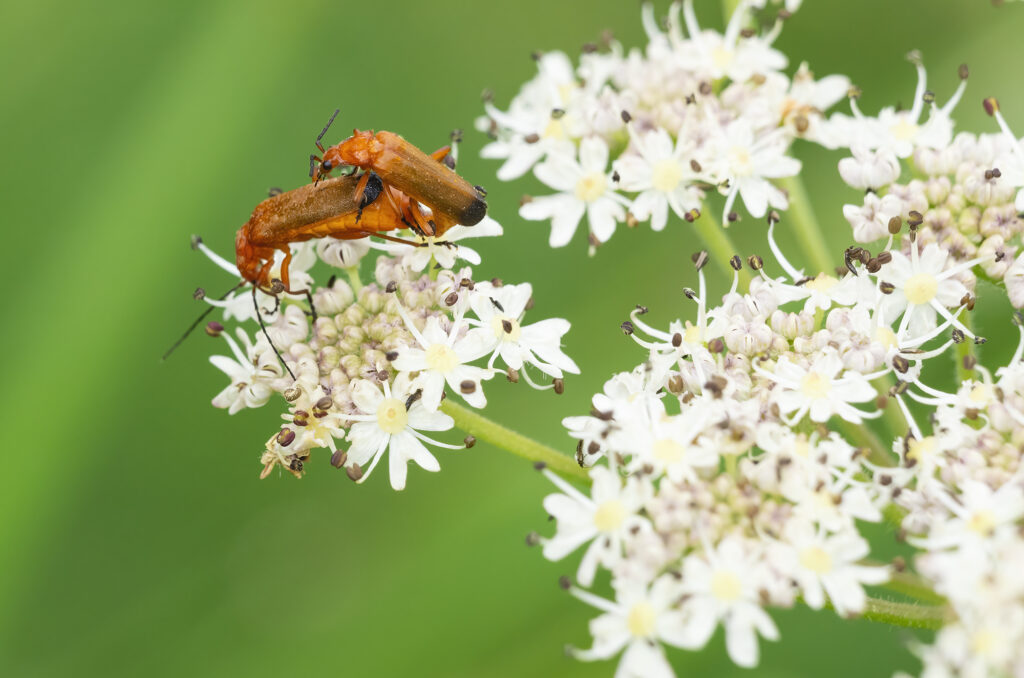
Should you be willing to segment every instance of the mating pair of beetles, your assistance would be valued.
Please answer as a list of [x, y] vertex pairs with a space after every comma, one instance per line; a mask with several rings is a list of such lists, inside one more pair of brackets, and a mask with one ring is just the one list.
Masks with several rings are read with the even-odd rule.
[[[422, 236], [439, 236], [455, 225], [473, 226], [482, 220], [487, 210], [483, 189], [471, 185], [454, 171], [449, 145], [429, 155], [394, 133], [353, 130], [353, 136], [326, 150], [320, 143], [337, 114], [337, 109], [315, 141], [322, 156], [310, 156], [310, 184], [271, 197], [257, 205], [248, 222], [239, 229], [236, 238], [236, 263], [242, 277], [256, 288], [273, 293], [283, 291], [291, 293], [288, 269], [291, 258], [289, 244], [328, 236], [340, 239], [356, 239], [371, 236], [407, 243], [384, 232], [407, 228]], [[269, 280], [276, 250], [284, 253], [279, 282]], [[329, 179], [331, 171], [340, 167], [352, 168], [351, 174]]]

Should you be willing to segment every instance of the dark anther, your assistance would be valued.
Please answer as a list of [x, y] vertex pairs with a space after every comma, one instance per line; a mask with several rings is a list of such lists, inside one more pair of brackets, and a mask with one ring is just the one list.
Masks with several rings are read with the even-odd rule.
[[730, 211], [727, 216], [727, 221], [731, 223], [737, 222], [739, 219], [739, 214], [734, 211]]
[[692, 301], [697, 299], [697, 293], [691, 288], [685, 287], [687, 288], [683, 288], [683, 293], [686, 297]]
[[540, 138], [539, 134], [535, 133], [531, 133], [524, 137], [524, 141], [528, 144], [533, 144], [539, 142]]
[[611, 178], [614, 183], [618, 183], [620, 180], [620, 176], [617, 170], [612, 172]]
[[291, 459], [289, 463], [289, 469], [300, 474], [303, 470], [304, 466], [302, 460], [296, 457]]
[[295, 433], [292, 429], [284, 428], [277, 434], [276, 439], [281, 446], [286, 447], [292, 443], [296, 437]]
[[544, 470], [547, 466], [546, 462], [540, 461], [536, 461], [533, 465], [534, 470], [539, 471], [540, 471]]
[[885, 395], [878, 395], [875, 400], [875, 406], [877, 410], [882, 410], [886, 408], [888, 401], [888, 397]]
[[976, 357], [972, 355], [964, 355], [962, 363], [965, 370], [973, 370], [976, 366], [978, 361]]
[[709, 255], [706, 250], [702, 250], [691, 255], [691, 259], [695, 266], [697, 270], [701, 270], [708, 263], [709, 259]]
[[565, 116], [566, 111], [563, 109], [557, 108], [553, 108], [551, 112], [551, 118], [556, 120], [560, 119]]
[[454, 157], [450, 153], [442, 159], [442, 162], [445, 166], [454, 171], [456, 164]]
[[208, 335], [212, 337], [219, 337], [225, 329], [222, 324], [216, 321], [211, 321], [205, 326], [205, 330]]
[[464, 445], [466, 449], [474, 447], [476, 443], [476, 438], [471, 435], [467, 435], [464, 439]]
[[888, 230], [890, 234], [895, 235], [899, 233], [902, 227], [902, 218], [898, 215], [890, 218], [888, 222]]
[[448, 306], [452, 306], [456, 304], [459, 298], [458, 293], [452, 292], [445, 296], [444, 302]]
[[977, 345], [983, 345], [987, 342], [987, 338], [980, 336], [976, 336], [974, 339], [974, 344]]
[[778, 223], [780, 221], [781, 217], [778, 211], [773, 209], [768, 212], [766, 221], [769, 225]]
[[559, 577], [558, 583], [560, 588], [563, 590], [568, 590], [572, 587], [571, 581], [568, 576], [564, 576]]
[[507, 375], [507, 381], [511, 383], [518, 383], [519, 379], [518, 371], [512, 368], [507, 368], [506, 377]]
[[889, 251], [882, 251], [876, 256], [876, 260], [882, 265], [889, 264], [892, 260], [892, 253]]
[[682, 334], [676, 333], [671, 337], [671, 342], [672, 346], [678, 348], [682, 343], [683, 339]]
[[385, 358], [390, 362], [392, 362], [398, 358], [399, 354], [398, 350], [393, 350], [385, 353]]
[[317, 401], [314, 406], [317, 409], [326, 411], [330, 409], [333, 405], [333, 399], [328, 396], [324, 396]]
[[742, 262], [741, 258], [737, 255], [733, 255], [729, 261], [730, 265], [735, 271], [739, 271], [742, 267]]
[[190, 238], [190, 247], [194, 250], [198, 249], [199, 245], [203, 243], [203, 241], [201, 237], [197, 235], [192, 235]]
[[363, 477], [363, 472], [359, 464], [354, 463], [350, 466], [346, 467], [346, 473], [349, 478], [353, 481], [358, 481]]
[[959, 65], [958, 70], [958, 75], [961, 80], [966, 80], [969, 76], [969, 70], [968, 65], [965, 63]]
[[638, 314], [639, 315], [643, 315], [647, 313], [648, 313], [649, 309], [645, 306], [641, 305], [637, 304], [639, 305], [636, 305], [636, 310]]
[[909, 370], [910, 364], [908, 359], [902, 356], [897, 354], [892, 360], [893, 367], [902, 374], [905, 374]]
[[471, 380], [463, 380], [460, 384], [460, 389], [461, 393], [466, 394], [473, 394], [476, 390], [476, 383]]
[[631, 335], [634, 333], [635, 329], [634, 325], [629, 321], [625, 321], [620, 325], [620, 329], [627, 335]]
[[555, 378], [552, 382], [554, 392], [559, 395], [564, 394], [564, 380], [560, 378]]
[[919, 212], [915, 210], [911, 210], [908, 214], [908, 218], [907, 222], [910, 227], [915, 228], [920, 225], [923, 221], [923, 215]]
[[331, 455], [330, 462], [332, 466], [339, 469], [343, 467], [347, 459], [347, 453], [342, 450], [337, 450]]
[[691, 159], [690, 164], [691, 169], [695, 172], [698, 173], [702, 171], [702, 167], [698, 161], [694, 159]]
[[891, 283], [887, 282], [882, 282], [879, 287], [879, 290], [884, 294], [891, 294], [895, 291], [895, 286]]
[[999, 111], [999, 107], [998, 100], [993, 97], [988, 97], [983, 100], [983, 105], [984, 109], [989, 116], [993, 116]]
[[758, 255], [752, 255], [748, 257], [747, 262], [751, 269], [755, 271], [760, 271], [763, 267], [763, 259]]
[[193, 299], [198, 301], [205, 299], [206, 293], [204, 289], [198, 286], [192, 294]]
[[298, 386], [293, 386], [284, 391], [284, 396], [287, 402], [293, 402], [298, 399], [301, 394], [301, 390]]
[[713, 87], [711, 83], [707, 81], [703, 81], [699, 84], [698, 91], [702, 96], [710, 96], [713, 92]]
[[957, 344], [962, 343], [965, 339], [965, 335], [963, 331], [959, 329], [953, 329], [951, 334], [953, 342]]
[[513, 330], [513, 326], [511, 320], [503, 319], [502, 322], [502, 328], [506, 334], [511, 334]]
[[708, 342], [708, 349], [711, 353], [716, 354], [724, 352], [724, 341], [720, 338], [716, 338]]
[[923, 94], [922, 98], [925, 103], [930, 104], [934, 103], [936, 97], [934, 93], [930, 90], [926, 90]]
[[525, 305], [524, 306], [524, 311], [528, 311], [533, 309], [535, 304], [535, 303], [533, 296], [529, 297]]
[[627, 124], [631, 121], [632, 117], [628, 112], [628, 111], [623, 110], [622, 112], [621, 110], [621, 118], [623, 122]]
[[602, 421], [609, 421], [613, 418], [612, 412], [608, 412], [602, 411], [592, 408], [590, 415]]

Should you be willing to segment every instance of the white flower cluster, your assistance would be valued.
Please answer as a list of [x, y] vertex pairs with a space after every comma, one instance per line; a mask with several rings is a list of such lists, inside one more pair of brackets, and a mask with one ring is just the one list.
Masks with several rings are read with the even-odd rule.
[[[839, 161], [839, 172], [846, 184], [865, 193], [861, 204], [848, 204], [843, 209], [857, 243], [871, 243], [889, 235], [889, 222], [905, 220], [913, 227], [920, 242], [935, 243], [955, 261], [978, 264], [977, 273], [994, 282], [1005, 282], [1012, 305], [1024, 308], [1024, 254], [1021, 250], [1024, 221], [1019, 214], [1024, 210], [1024, 146], [1010, 131], [993, 98], [985, 101], [986, 110], [997, 118], [1003, 132], [996, 134], [955, 133], [950, 113], [962, 94], [967, 75], [966, 67], [961, 67], [961, 87], [942, 108], [936, 107], [926, 88], [926, 73], [914, 55], [919, 75], [914, 107], [906, 112], [885, 107], [875, 118], [864, 117], [854, 105], [856, 116], [843, 122], [858, 141], [852, 148], [853, 156]], [[923, 124], [917, 124], [924, 106], [931, 106], [931, 114]], [[910, 253], [910, 241], [905, 237], [902, 244], [903, 253]], [[914, 178], [901, 183], [900, 177], [908, 173]]]
[[649, 40], [645, 48], [626, 51], [616, 42], [586, 50], [575, 68], [563, 52], [549, 52], [537, 57], [538, 71], [503, 112], [489, 102], [477, 126], [495, 139], [482, 150], [485, 157], [505, 160], [497, 174], [500, 180], [513, 180], [531, 169], [541, 182], [558, 193], [531, 198], [522, 205], [520, 215], [529, 220], [551, 220], [550, 246], [567, 245], [586, 214], [592, 246], [609, 240], [619, 222], [634, 225], [649, 220], [654, 231], [665, 228], [670, 211], [689, 222], [696, 218], [708, 190], [726, 195], [722, 221], [736, 219], [732, 206], [738, 196], [750, 214], [762, 218], [769, 208], [787, 208], [788, 196], [770, 180], [796, 175], [802, 165], [788, 153], [795, 138], [802, 138], [831, 148], [848, 145], [847, 125], [832, 125], [822, 113], [848, 93], [850, 82], [837, 74], [816, 81], [804, 63], [791, 78], [782, 72], [788, 59], [771, 46], [781, 30], [782, 19], [800, 3], [789, 2], [772, 27], [763, 33], [749, 28], [755, 8], [764, 8], [765, 1], [740, 0], [723, 34], [699, 27], [692, 0], [672, 3], [665, 32], [659, 27], [651, 3], [643, 6], [643, 24]]
[[[928, 408], [933, 430], [922, 432], [900, 397], [910, 425], [910, 433], [894, 446], [901, 459], [900, 469], [892, 473], [893, 501], [907, 512], [901, 524], [909, 542], [924, 552], [916, 558], [917, 568], [949, 602], [954, 620], [940, 631], [933, 645], [916, 648], [925, 665], [923, 676], [1016, 676], [1024, 674], [1024, 501], [1024, 466], [1021, 462], [1024, 440], [1024, 328], [1021, 340], [1008, 365], [997, 370], [995, 377], [979, 365], [973, 367], [978, 377], [963, 381], [955, 393], [946, 393], [920, 385], [920, 391], [906, 393], [915, 402]], [[1024, 321], [1019, 311], [1015, 317], [1019, 327]]]
[[[281, 299], [247, 290], [222, 301], [207, 300], [224, 308], [225, 318], [256, 322], [255, 299], [267, 331], [255, 327], [255, 342], [242, 326], [235, 329], [237, 341], [216, 322], [207, 331], [225, 338], [232, 356], [213, 356], [210, 361], [229, 376], [231, 382], [212, 402], [233, 413], [266, 404], [276, 392], [286, 401], [285, 423], [267, 442], [262, 458], [264, 478], [277, 465], [300, 477], [313, 448], [328, 448], [334, 467], [344, 467], [352, 480], [364, 481], [388, 451], [390, 482], [396, 491], [405, 488], [408, 461], [432, 472], [441, 467], [426, 446], [462, 449], [433, 439], [422, 433], [452, 429], [453, 418], [441, 411], [443, 397], [455, 394], [477, 409], [486, 405], [482, 382], [495, 376], [499, 357], [510, 381], [524, 380], [541, 389], [559, 385], [564, 372], [579, 373], [575, 364], [559, 347], [570, 323], [556, 318], [525, 325], [523, 316], [532, 303], [531, 284], [505, 285], [498, 281], [473, 281], [470, 268], [454, 269], [457, 257], [479, 264], [477, 253], [451, 240], [469, 235], [498, 235], [502, 229], [489, 218], [474, 228], [455, 227], [442, 238], [429, 238], [421, 248], [404, 245], [371, 245], [387, 251], [376, 258], [375, 282], [358, 290], [334, 276], [326, 286], [316, 287], [307, 271], [318, 259], [352, 272], [371, 247], [370, 243], [328, 239], [294, 245], [290, 273], [293, 286], [311, 289], [315, 321], [307, 305], [284, 294]], [[199, 245], [221, 267], [238, 276], [236, 267]], [[554, 382], [542, 387], [530, 375], [531, 368]], [[420, 272], [430, 264], [429, 274]]]
[[[1020, 349], [995, 382], [972, 358], [963, 364], [978, 380], [966, 380], [956, 393], [946, 394], [930, 385], [926, 375], [948, 373], [947, 362], [972, 335], [960, 318], [975, 302], [960, 278], [968, 264], [954, 262], [936, 244], [913, 241], [910, 257], [888, 248], [874, 255], [856, 246], [847, 250], [848, 272], [842, 277], [801, 278], [775, 245], [769, 227], [769, 244], [787, 277], [770, 278], [758, 256], [748, 261], [758, 274], [746, 295], [735, 284], [718, 305], [708, 306], [702, 271], [699, 290], [685, 292], [697, 305], [695, 323], [676, 321], [663, 331], [644, 324], [640, 307], [622, 327], [649, 355], [634, 371], [615, 375], [594, 398], [591, 414], [564, 419], [593, 482], [589, 497], [549, 473], [560, 492], [547, 497], [543, 506], [557, 522], [555, 535], [541, 540], [546, 558], [559, 559], [584, 548], [572, 593], [603, 612], [591, 624], [593, 648], [575, 652], [582, 659], [610, 658], [621, 651], [620, 675], [671, 676], [662, 646], [701, 649], [721, 623], [729, 655], [741, 667], [758, 662], [758, 636], [774, 641], [780, 634], [765, 609], [802, 602], [817, 610], [828, 604], [842, 616], [868, 612], [865, 586], [886, 583], [892, 570], [866, 560], [870, 547], [858, 529], [858, 521], [876, 522], [897, 506], [908, 511], [902, 528], [926, 554], [917, 563], [920, 572], [953, 607], [937, 646], [918, 649], [927, 662], [961, 661], [957, 675], [1016, 675], [1024, 665], [1024, 587], [1019, 576], [1024, 550], [1024, 482], [1019, 463], [1024, 442], [1024, 366]], [[863, 423], [888, 411], [896, 417], [894, 455], [880, 445]], [[610, 572], [614, 600], [587, 591], [601, 568]], [[991, 673], [966, 671], [966, 663], [977, 662], [972, 643], [984, 643]], [[929, 421], [934, 430], [926, 436], [914, 420]]]

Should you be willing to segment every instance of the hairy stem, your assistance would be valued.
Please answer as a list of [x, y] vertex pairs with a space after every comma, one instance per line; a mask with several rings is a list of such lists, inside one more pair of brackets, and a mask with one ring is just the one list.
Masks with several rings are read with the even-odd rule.
[[783, 178], [778, 180], [784, 190], [788, 192], [790, 205], [780, 225], [784, 226], [787, 220], [794, 228], [805, 255], [810, 261], [815, 272], [822, 272], [832, 276], [835, 264], [827, 246], [824, 235], [814, 214], [810, 199], [801, 178], [797, 176]]
[[589, 483], [590, 479], [588, 473], [576, 463], [574, 458], [516, 432], [454, 402], [449, 398], [442, 401], [441, 410], [453, 418], [458, 427], [478, 439], [489, 443], [501, 449], [531, 461], [544, 463], [546, 467], [568, 479]]
[[877, 598], [868, 598], [866, 606], [860, 616], [867, 620], [901, 627], [932, 630], [937, 630], [945, 624], [949, 617], [949, 612], [947, 608], [936, 606], [928, 606], [911, 603], [905, 603]]

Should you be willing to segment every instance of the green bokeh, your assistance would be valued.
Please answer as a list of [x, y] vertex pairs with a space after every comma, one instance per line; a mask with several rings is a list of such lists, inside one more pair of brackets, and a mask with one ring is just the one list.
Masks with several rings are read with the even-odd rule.
[[[696, 247], [691, 231], [677, 222], [661, 234], [623, 229], [591, 259], [581, 238], [559, 252], [546, 247], [548, 226], [517, 219], [516, 204], [531, 183], [498, 184], [494, 164], [475, 157], [484, 140], [471, 130], [483, 88], [493, 88], [502, 107], [533, 70], [531, 50], [561, 48], [572, 52], [610, 26], [628, 47], [642, 43], [638, 3], [617, 1], [484, 3], [428, 2], [189, 2], [6, 3], [0, 32], [4, 69], [0, 119], [8, 294], [2, 344], [8, 363], [0, 407], [7, 439], [0, 501], [0, 674], [7, 676], [609, 676], [612, 664], [580, 664], [563, 656], [565, 643], [585, 644], [591, 611], [557, 589], [557, 576], [574, 570], [574, 562], [548, 563], [522, 542], [529, 530], [550, 530], [539, 501], [551, 488], [524, 463], [482, 444], [468, 452], [440, 452], [441, 475], [412, 471], [408, 491], [392, 493], [383, 475], [358, 488], [319, 457], [301, 482], [282, 475], [258, 482], [260, 444], [276, 425], [279, 406], [228, 416], [208, 404], [226, 380], [205, 358], [223, 345], [195, 336], [165, 365], [156, 359], [198, 310], [190, 292], [197, 284], [218, 292], [232, 281], [187, 247], [189, 234], [199, 233], [217, 250], [230, 254], [234, 232], [269, 187], [301, 185], [313, 136], [333, 108], [343, 109], [331, 139], [349, 127], [393, 129], [424, 148], [440, 146], [454, 126], [468, 129], [459, 171], [489, 189], [492, 214], [506, 227], [503, 239], [479, 244], [485, 260], [476, 275], [534, 283], [537, 317], [564, 316], [574, 323], [566, 346], [584, 370], [562, 397], [496, 382], [488, 385], [490, 415], [567, 451], [573, 447], [558, 424], [562, 416], [588, 411], [590, 396], [614, 370], [628, 369], [643, 357], [617, 328], [635, 303], [647, 304], [656, 323], [691, 311], [679, 291], [696, 280], [687, 258]], [[865, 110], [912, 98], [915, 74], [902, 57], [911, 47], [922, 50], [940, 103], [954, 90], [958, 63], [971, 63], [972, 83], [955, 117], [968, 129], [994, 130], [978, 102], [997, 94], [1019, 134], [1023, 127], [1024, 6], [991, 7], [985, 0], [808, 1], [779, 40], [794, 65], [806, 58], [818, 74], [843, 71], [864, 88]], [[762, 676], [883, 675], [915, 665], [902, 649], [905, 632], [799, 609], [777, 615], [784, 642], [763, 645]], [[834, 155], [801, 147], [810, 191], [838, 252], [850, 232], [838, 208], [858, 196], [837, 183]], [[740, 675], [726, 659], [720, 635], [704, 654], [671, 653], [680, 674]], [[734, 229], [746, 253], [764, 249], [762, 226], [748, 219]], [[992, 306], [980, 323], [984, 332], [1005, 335], [1004, 306]], [[697, 2], [702, 20], [719, 24], [718, 2]], [[992, 341], [985, 350], [1003, 357], [1013, 346]]]

